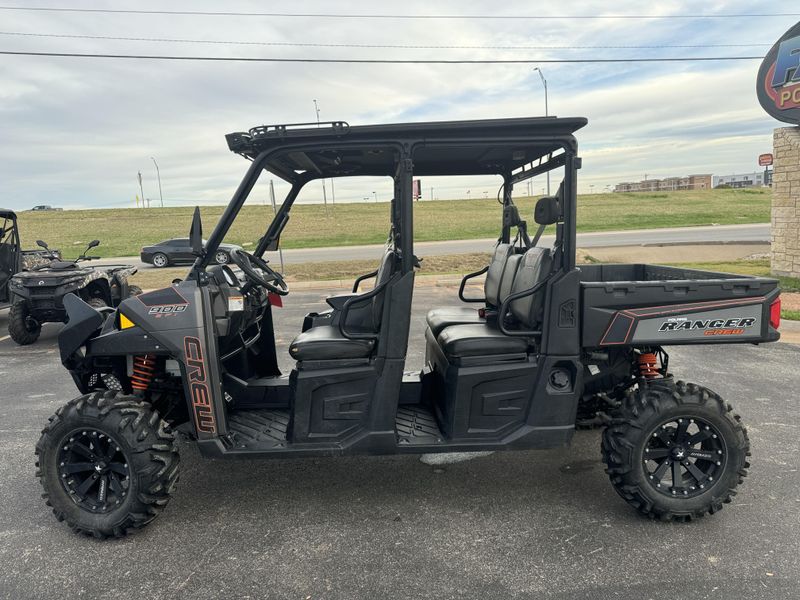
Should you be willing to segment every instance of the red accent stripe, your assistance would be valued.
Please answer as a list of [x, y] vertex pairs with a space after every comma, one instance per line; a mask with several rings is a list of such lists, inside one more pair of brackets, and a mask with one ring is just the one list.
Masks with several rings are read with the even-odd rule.
[[[698, 309], [741, 305], [762, 303], [767, 299], [762, 296], [760, 297], [749, 297], [745, 298], [721, 301], [712, 301], [674, 305], [665, 305], [635, 309], [625, 309], [620, 312], [636, 317], [655, 316], [662, 314], [668, 314], [685, 311], [693, 311]], [[664, 310], [652, 312], [640, 312], [643, 311], [651, 311], [659, 308], [668, 308], [668, 310]]]

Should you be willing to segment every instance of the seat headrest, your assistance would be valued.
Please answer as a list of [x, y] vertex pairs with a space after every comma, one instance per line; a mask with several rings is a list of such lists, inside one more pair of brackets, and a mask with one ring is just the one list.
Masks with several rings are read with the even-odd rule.
[[558, 197], [554, 196], [546, 196], [539, 199], [535, 205], [534, 218], [537, 224], [544, 225], [556, 224], [561, 218], [561, 207]]
[[509, 204], [504, 207], [503, 214], [503, 227], [517, 227], [522, 221], [520, 217], [519, 211], [517, 207], [513, 204]]

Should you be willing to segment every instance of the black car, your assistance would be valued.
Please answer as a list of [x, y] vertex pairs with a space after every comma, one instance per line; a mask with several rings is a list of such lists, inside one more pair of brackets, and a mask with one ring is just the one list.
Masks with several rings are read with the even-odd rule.
[[[143, 247], [140, 254], [141, 262], [152, 264], [157, 268], [162, 268], [170, 265], [187, 264], [193, 263], [196, 257], [192, 252], [189, 238], [175, 238], [177, 239], [166, 240], [154, 245]], [[218, 264], [228, 264], [230, 260], [230, 251], [240, 247], [230, 244], [220, 244], [214, 255], [214, 261]]]

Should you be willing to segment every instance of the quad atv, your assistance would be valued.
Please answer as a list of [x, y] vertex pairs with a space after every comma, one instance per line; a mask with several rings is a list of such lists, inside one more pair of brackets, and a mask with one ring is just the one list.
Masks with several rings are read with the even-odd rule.
[[[68, 316], [63, 303], [65, 294], [75, 294], [97, 309], [118, 306], [121, 300], [140, 293], [141, 289], [128, 283], [128, 278], [138, 270], [130, 265], [111, 265], [97, 268], [79, 265], [80, 262], [92, 260], [99, 257], [86, 256], [86, 252], [100, 244], [99, 240], [93, 240], [82, 255], [73, 261], [64, 261], [57, 255], [51, 253], [50, 260], [41, 262], [28, 270], [14, 275], [8, 285], [11, 296], [8, 330], [11, 337], [18, 345], [33, 344], [40, 336], [42, 324], [46, 322], [66, 322]], [[39, 239], [37, 243], [45, 252], [49, 252], [47, 245]]]
[[15, 274], [48, 263], [53, 260], [60, 260], [61, 256], [59, 251], [50, 249], [22, 250], [16, 214], [12, 211], [5, 209], [0, 209], [0, 309], [6, 307], [10, 304], [12, 297], [9, 287], [9, 283]]
[[[252, 161], [247, 173], [205, 245], [198, 210], [189, 233], [196, 260], [186, 280], [121, 302], [117, 310], [102, 314], [73, 294], [64, 299], [70, 320], [59, 336], [60, 353], [81, 394], [55, 412], [36, 446], [38, 474], [54, 514], [77, 531], [100, 537], [123, 535], [152, 521], [168, 503], [180, 470], [175, 430], [183, 431], [207, 458], [334, 456], [352, 454], [409, 454], [563, 447], [570, 443], [579, 413], [604, 412], [602, 452], [613, 487], [630, 505], [651, 518], [687, 520], [718, 511], [733, 495], [748, 467], [749, 441], [744, 427], [727, 402], [709, 388], [673, 379], [665, 347], [678, 344], [757, 343], [779, 340], [779, 288], [773, 279], [641, 264], [576, 266], [576, 181], [580, 164], [574, 132], [586, 124], [586, 119], [550, 117], [352, 127], [344, 123], [265, 126], [227, 136], [229, 148]], [[355, 280], [352, 293], [327, 298], [327, 309], [309, 314], [288, 349], [295, 362], [288, 376], [279, 372], [272, 311], [289, 292], [287, 283], [262, 257], [277, 247], [300, 189], [315, 179], [358, 175], [392, 177], [394, 184], [388, 241], [378, 269]], [[427, 315], [425, 367], [407, 372], [406, 357], [417, 259], [414, 255], [412, 180], [413, 176], [500, 175], [501, 226], [490, 264], [462, 280], [459, 306], [433, 309]], [[239, 249], [230, 255], [238, 270], [211, 262], [263, 171], [287, 180], [292, 188], [252, 253]], [[556, 169], [564, 175], [557, 194], [537, 201], [532, 232], [512, 201], [513, 186]], [[540, 237], [546, 226], [555, 226], [555, 245], [544, 247]], [[478, 297], [470, 280], [485, 276], [483, 295]], [[359, 293], [361, 283], [372, 278], [373, 289]]]

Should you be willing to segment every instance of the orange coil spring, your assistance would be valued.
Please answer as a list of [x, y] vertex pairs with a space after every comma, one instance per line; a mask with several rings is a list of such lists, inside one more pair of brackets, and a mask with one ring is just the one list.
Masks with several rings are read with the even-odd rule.
[[638, 365], [640, 374], [643, 378], [648, 379], [659, 378], [661, 374], [658, 368], [658, 356], [654, 353], [643, 353], [638, 356]]
[[143, 391], [147, 390], [155, 374], [155, 359], [150, 355], [145, 355], [141, 356], [134, 356], [133, 361], [133, 373], [131, 377], [131, 387], [135, 390]]

